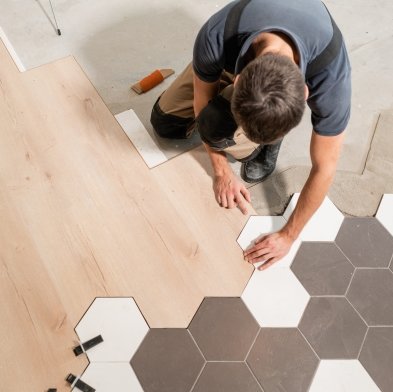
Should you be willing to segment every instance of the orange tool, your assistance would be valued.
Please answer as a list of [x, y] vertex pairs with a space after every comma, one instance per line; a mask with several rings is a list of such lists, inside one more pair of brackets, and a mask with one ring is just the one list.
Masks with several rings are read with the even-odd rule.
[[161, 69], [159, 70], [155, 70], [155, 71], [132, 86], [131, 87], [133, 90], [139, 94], [141, 94], [151, 89], [159, 84], [166, 78], [175, 73], [173, 69]]

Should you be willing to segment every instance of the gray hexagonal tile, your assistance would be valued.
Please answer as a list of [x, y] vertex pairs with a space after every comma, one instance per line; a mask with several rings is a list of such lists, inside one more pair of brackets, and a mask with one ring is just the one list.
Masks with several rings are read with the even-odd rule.
[[240, 298], [205, 298], [190, 324], [188, 328], [205, 357], [209, 361], [240, 361], [244, 360], [259, 330], [259, 326], [243, 302]]
[[263, 388], [265, 392], [296, 392], [307, 391], [317, 368], [319, 360], [297, 328], [262, 328], [246, 360], [250, 368]]
[[229, 392], [263, 392], [262, 389], [244, 362], [208, 362], [202, 372], [192, 392], [209, 392], [207, 391], [216, 392], [222, 391]]
[[359, 358], [359, 360], [381, 390], [383, 392], [391, 392], [393, 384], [393, 327], [371, 327], [368, 332], [361, 352]]
[[368, 325], [373, 326], [393, 326], [393, 273], [388, 269], [358, 269], [356, 271], [347, 294], [348, 299], [365, 320]]
[[345, 295], [354, 270], [353, 266], [333, 242], [303, 242], [292, 264], [291, 269], [309, 293], [311, 295]]
[[151, 329], [147, 335], [131, 361], [131, 365], [145, 392], [180, 392], [189, 391], [194, 384], [205, 362], [201, 353], [187, 330], [173, 328], [175, 329]]
[[362, 343], [367, 329], [366, 325], [344, 297], [312, 297], [309, 302], [299, 326], [299, 328], [321, 359], [353, 359], [357, 358]]
[[336, 239], [336, 243], [352, 263], [356, 267], [388, 267], [393, 254], [393, 238], [390, 234], [376, 218], [345, 218]]

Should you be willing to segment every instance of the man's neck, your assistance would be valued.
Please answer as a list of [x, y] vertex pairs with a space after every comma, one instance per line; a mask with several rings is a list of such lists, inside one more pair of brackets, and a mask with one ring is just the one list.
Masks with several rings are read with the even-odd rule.
[[299, 66], [299, 55], [295, 45], [291, 39], [286, 35], [282, 33], [278, 32], [263, 32], [256, 37], [253, 42], [252, 46], [254, 53], [255, 58], [263, 55], [269, 53], [274, 53], [289, 57], [293, 61]]

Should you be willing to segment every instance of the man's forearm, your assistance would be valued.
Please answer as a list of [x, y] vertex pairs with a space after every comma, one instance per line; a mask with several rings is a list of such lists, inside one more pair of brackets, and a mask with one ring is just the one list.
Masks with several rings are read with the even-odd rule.
[[288, 235], [293, 240], [297, 239], [300, 233], [306, 224], [322, 203], [334, 178], [335, 170], [326, 171], [322, 171], [312, 168], [309, 176], [300, 195], [295, 209], [289, 219], [287, 223], [281, 231]]
[[208, 154], [213, 168], [214, 174], [216, 176], [223, 176], [231, 172], [231, 169], [228, 162], [226, 155], [226, 153], [222, 151], [215, 151], [210, 148], [205, 142], [204, 145]]

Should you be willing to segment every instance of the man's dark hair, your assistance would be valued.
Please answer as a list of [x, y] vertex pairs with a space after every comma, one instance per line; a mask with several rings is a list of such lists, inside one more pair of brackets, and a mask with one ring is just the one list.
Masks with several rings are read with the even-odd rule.
[[305, 108], [305, 96], [304, 79], [297, 65], [286, 56], [269, 53], [258, 57], [248, 64], [241, 73], [239, 79], [236, 84], [231, 102], [232, 111], [237, 123], [241, 126], [249, 139], [256, 143], [263, 144], [269, 144], [282, 137], [300, 122]]

